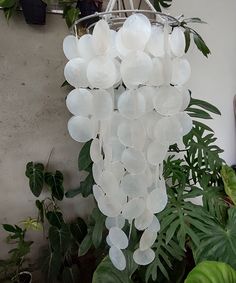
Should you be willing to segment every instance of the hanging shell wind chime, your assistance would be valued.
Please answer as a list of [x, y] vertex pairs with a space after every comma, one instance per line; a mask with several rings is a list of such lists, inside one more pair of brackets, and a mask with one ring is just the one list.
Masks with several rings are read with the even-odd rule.
[[[117, 1], [111, 0], [106, 11], [95, 15], [101, 18], [97, 23], [87, 28], [91, 32], [80, 37], [70, 35], [65, 38], [63, 45], [64, 52], [69, 61], [64, 68], [65, 79], [75, 88], [69, 94], [66, 100], [66, 104], [70, 112], [74, 115], [68, 122], [68, 129], [72, 138], [79, 142], [86, 142], [92, 139], [90, 154], [93, 164], [93, 176], [96, 183], [93, 188], [93, 195], [101, 212], [107, 217], [105, 223], [108, 230], [107, 242], [110, 247], [109, 252], [110, 259], [117, 269], [124, 270], [126, 266], [126, 259], [123, 252], [129, 245], [129, 236], [122, 230], [126, 224], [142, 232], [138, 248], [133, 252], [133, 260], [140, 265], [148, 265], [154, 260], [155, 256], [152, 246], [156, 240], [160, 225], [156, 214], [162, 211], [167, 203], [166, 185], [162, 175], [162, 167], [170, 145], [180, 142], [183, 136], [192, 129], [192, 119], [184, 112], [190, 101], [190, 94], [184, 86], [190, 76], [191, 71], [189, 63], [184, 57], [185, 51], [185, 37], [177, 19], [157, 12], [148, 0], [146, 1], [151, 10], [144, 12], [156, 16], [156, 20], [150, 20], [140, 11], [134, 11], [132, 1], [130, 1], [132, 10], [126, 11], [113, 10]], [[128, 12], [132, 12], [130, 16], [125, 16]]]

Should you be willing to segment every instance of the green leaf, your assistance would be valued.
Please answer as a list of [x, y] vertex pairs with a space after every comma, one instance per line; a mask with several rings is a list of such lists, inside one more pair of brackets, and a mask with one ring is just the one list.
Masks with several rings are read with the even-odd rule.
[[194, 41], [198, 49], [202, 52], [205, 57], [208, 57], [209, 53], [210, 55], [211, 53], [209, 49], [206, 44], [202, 38], [198, 33], [194, 33], [193, 35]]
[[39, 221], [43, 223], [44, 223], [44, 201], [37, 200], [36, 199], [35, 204], [38, 209], [39, 215]]
[[81, 243], [85, 237], [87, 233], [87, 226], [83, 219], [78, 217], [75, 222], [70, 224], [70, 229], [71, 233], [76, 241], [79, 243]]
[[44, 257], [42, 268], [43, 273], [45, 276], [45, 281], [48, 283], [56, 282], [55, 281], [59, 274], [61, 266], [62, 260], [61, 253], [60, 255], [60, 250], [55, 250], [53, 251], [48, 253], [46, 257]]
[[157, 239], [152, 248], [154, 249], [155, 253], [155, 258], [153, 262], [149, 265], [147, 267], [145, 275], [145, 283], [150, 282], [150, 277], [155, 283], [160, 276], [160, 272], [165, 278], [169, 279], [169, 275], [168, 273], [172, 268], [172, 259], [177, 259], [178, 261], [182, 260], [183, 256], [184, 256], [184, 252], [180, 247], [176, 239], [172, 238], [168, 243], [167, 245], [166, 241], [166, 237], [165, 232], [161, 230], [158, 235]]
[[93, 229], [92, 237], [92, 241], [95, 248], [97, 249], [100, 245], [102, 241], [102, 239], [104, 227], [106, 217], [102, 214], [98, 208], [94, 208], [93, 212], [92, 213], [92, 217], [95, 222], [95, 225]]
[[63, 87], [71, 85], [67, 82], [67, 81], [66, 79], [62, 84], [61, 87], [62, 88]]
[[187, 53], [189, 49], [191, 43], [190, 30], [186, 28], [184, 33], [185, 35], [185, 40], [186, 44], [185, 49], [185, 53]]
[[233, 207], [228, 210], [228, 222], [224, 225], [216, 221], [212, 221], [209, 225], [207, 232], [198, 234], [201, 240], [200, 245], [196, 246], [195, 259], [197, 263], [202, 261], [207, 260], [219, 261], [224, 262], [230, 265], [234, 268], [236, 268], [236, 224], [235, 226], [236, 220], [236, 208]]
[[212, 118], [209, 113], [203, 110], [196, 108], [190, 107], [189, 106], [186, 110], [189, 116], [202, 119], [212, 119]]
[[7, 224], [2, 224], [3, 227], [5, 231], [12, 233], [16, 233], [17, 231], [17, 230], [13, 225]]
[[213, 133], [215, 132], [208, 126], [198, 121], [193, 121], [193, 123], [194, 125], [203, 129], [207, 131], [209, 131]]
[[85, 143], [80, 151], [78, 161], [78, 167], [80, 171], [85, 170], [92, 164], [92, 161], [90, 155], [90, 148], [92, 140], [89, 141]]
[[50, 225], [54, 226], [60, 229], [61, 227], [64, 222], [62, 213], [58, 211], [49, 211], [46, 213], [46, 217]]
[[79, 17], [79, 11], [78, 9], [73, 7], [69, 7], [64, 10], [64, 16], [68, 27], [70, 28]]
[[57, 170], [55, 174], [47, 172], [45, 174], [45, 183], [49, 186], [51, 190], [52, 196], [61, 201], [62, 200], [63, 200], [64, 195], [63, 178], [63, 174], [59, 171]]
[[26, 170], [25, 174], [29, 179], [29, 184], [31, 191], [34, 195], [34, 196], [39, 197], [42, 191], [44, 182], [44, 165], [40, 163], [36, 163], [30, 162], [26, 165]]
[[67, 191], [65, 195], [68, 198], [72, 198], [78, 195], [78, 194], [82, 194], [83, 197], [88, 197], [91, 193], [92, 195], [92, 189], [95, 182], [94, 181], [92, 172], [90, 172], [87, 177], [86, 177], [84, 181], [81, 181], [80, 186], [79, 188]]
[[79, 251], [78, 255], [81, 256], [85, 255], [88, 252], [92, 245], [92, 234], [90, 230], [87, 235], [85, 237], [81, 243], [79, 247]]
[[50, 242], [51, 247], [54, 251], [57, 250], [62, 251], [60, 252], [65, 253], [69, 247], [71, 238], [70, 235], [71, 237], [70, 231], [67, 225], [63, 223], [60, 229], [56, 228], [58, 227], [52, 226], [49, 229], [49, 235], [48, 235]]
[[208, 102], [198, 99], [191, 98], [190, 105], [188, 106], [192, 106], [192, 105], [200, 107], [208, 111], [218, 115], [221, 115], [221, 113], [218, 108]]
[[16, 0], [0, 0], [0, 7], [5, 8], [9, 8], [13, 7], [16, 3]]
[[63, 283], [78, 283], [79, 281], [79, 271], [77, 265], [73, 265], [72, 267], [66, 267], [63, 271], [62, 275]]
[[236, 175], [234, 170], [230, 167], [226, 165], [222, 166], [221, 174], [224, 184], [224, 188], [226, 193], [235, 205], [236, 205]]
[[128, 250], [124, 252], [125, 254], [127, 265], [125, 270], [124, 271], [120, 271], [114, 267], [108, 256], [103, 259], [103, 260], [98, 266], [96, 270], [93, 275], [93, 278], [92, 283], [103, 283], [107, 282], [112, 283], [134, 283], [131, 279], [132, 274], [134, 273], [138, 266], [134, 263], [132, 253], [132, 252], [128, 251]]
[[185, 283], [235, 283], [236, 281], [236, 271], [230, 266], [226, 264], [221, 262], [209, 261], [204, 261], [196, 266], [189, 274], [187, 278], [184, 282]]

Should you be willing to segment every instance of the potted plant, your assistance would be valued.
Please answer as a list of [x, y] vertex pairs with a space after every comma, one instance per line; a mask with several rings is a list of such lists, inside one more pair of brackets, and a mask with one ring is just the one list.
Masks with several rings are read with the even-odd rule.
[[32, 274], [28, 270], [29, 266], [27, 264], [27, 256], [29, 255], [31, 246], [34, 242], [25, 240], [26, 232], [31, 229], [36, 230], [41, 230], [41, 225], [35, 219], [29, 218], [21, 222], [22, 227], [17, 225], [3, 224], [3, 228], [8, 234], [6, 239], [8, 243], [16, 246], [8, 252], [10, 256], [9, 258], [4, 260], [0, 260], [0, 276], [1, 282], [5, 282], [24, 283], [32, 283]]
[[46, 10], [47, 4], [44, 2], [46, 1], [38, 0], [20, 0], [20, 4], [22, 8], [25, 19], [27, 24], [31, 24], [44, 25], [46, 21]]

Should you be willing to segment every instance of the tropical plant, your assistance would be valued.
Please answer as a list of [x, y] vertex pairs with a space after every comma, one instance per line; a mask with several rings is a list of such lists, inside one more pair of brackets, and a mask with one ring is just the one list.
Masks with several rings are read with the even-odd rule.
[[24, 270], [29, 268], [26, 264], [27, 256], [30, 252], [31, 246], [34, 243], [31, 241], [27, 241], [25, 238], [27, 230], [40, 230], [41, 226], [36, 219], [29, 218], [21, 222], [21, 227], [18, 225], [2, 224], [3, 228], [8, 234], [6, 239], [7, 243], [16, 246], [8, 252], [10, 257], [4, 260], [0, 260], [0, 280], [5, 280], [14, 280], [14, 282], [19, 282], [19, 274]]
[[230, 266], [224, 263], [220, 262], [208, 261], [204, 261], [197, 265], [189, 274], [186, 280], [185, 279], [185, 283], [232, 283], [236, 282], [236, 271]]

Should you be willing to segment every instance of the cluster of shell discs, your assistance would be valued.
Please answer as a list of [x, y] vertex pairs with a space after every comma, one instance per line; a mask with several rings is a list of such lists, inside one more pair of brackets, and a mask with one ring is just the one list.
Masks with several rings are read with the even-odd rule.
[[133, 254], [134, 261], [140, 265], [148, 265], [155, 259], [155, 253], [152, 248], [161, 226], [156, 215], [164, 209], [168, 201], [165, 182], [162, 176], [162, 165], [168, 151], [169, 146], [180, 141], [192, 128], [192, 120], [184, 111], [189, 104], [190, 96], [184, 85], [190, 77], [191, 70], [188, 61], [183, 57], [185, 49], [185, 39], [183, 31], [180, 27], [171, 28], [168, 24], [160, 25], [152, 25], [147, 17], [142, 14], [134, 14], [126, 19], [122, 27], [117, 31], [111, 30], [106, 20], [101, 20], [96, 23], [92, 34], [86, 34], [79, 38], [71, 35], [66, 37], [63, 44], [64, 52], [69, 61], [65, 67], [64, 73], [66, 79], [75, 89], [70, 92], [67, 98], [66, 103], [69, 110], [74, 116], [68, 121], [68, 129], [72, 138], [79, 142], [86, 142], [92, 140], [90, 151], [91, 158], [93, 162], [93, 176], [96, 183], [93, 188], [93, 194], [100, 210], [107, 217], [105, 223], [108, 230], [107, 242], [110, 247], [109, 254], [111, 261], [117, 269], [124, 270], [126, 266], [126, 259], [123, 252], [129, 245], [129, 233], [124, 229], [127, 225], [140, 231], [141, 236], [139, 245]]

